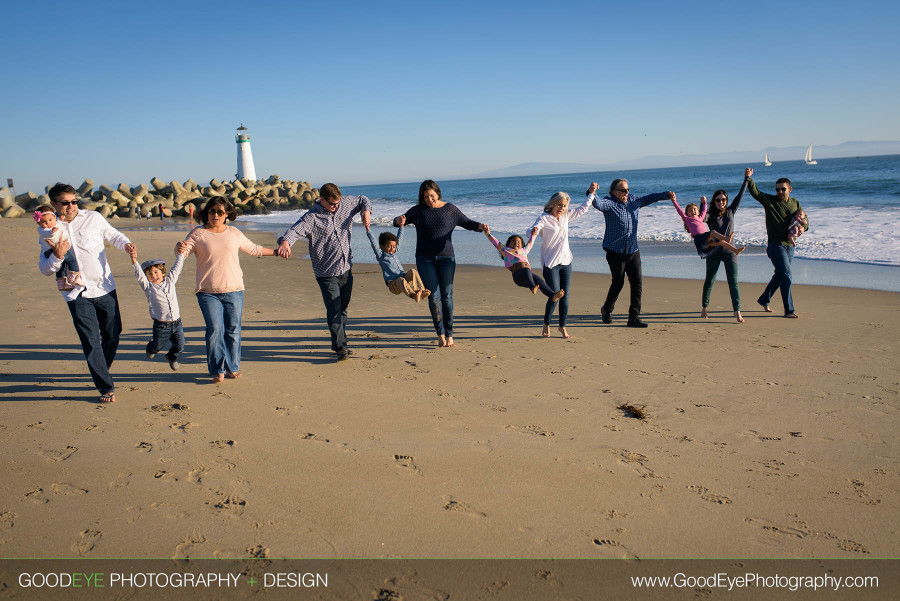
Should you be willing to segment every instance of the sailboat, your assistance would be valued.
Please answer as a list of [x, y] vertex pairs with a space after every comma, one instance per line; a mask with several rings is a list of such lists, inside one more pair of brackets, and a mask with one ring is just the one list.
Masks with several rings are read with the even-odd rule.
[[773, 163], [769, 160], [768, 154], [766, 150], [765, 157], [764, 167], [765, 166], [772, 166]]
[[812, 145], [810, 144], [807, 149], [805, 156], [805, 163], [808, 165], [817, 165], [817, 161], [812, 159]]

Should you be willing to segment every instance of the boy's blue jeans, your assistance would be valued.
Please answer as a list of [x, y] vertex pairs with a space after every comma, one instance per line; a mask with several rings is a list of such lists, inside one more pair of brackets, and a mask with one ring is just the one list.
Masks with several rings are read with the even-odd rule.
[[177, 361], [184, 348], [185, 342], [184, 332], [182, 323], [180, 319], [171, 322], [166, 322], [154, 320], [152, 338], [146, 347], [146, 352], [153, 354], [159, 353], [166, 342], [171, 342], [171, 347], [166, 356], [169, 361]]

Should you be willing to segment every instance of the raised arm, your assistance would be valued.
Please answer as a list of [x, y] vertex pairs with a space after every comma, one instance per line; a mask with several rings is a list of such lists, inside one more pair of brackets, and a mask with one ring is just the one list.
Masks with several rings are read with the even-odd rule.
[[683, 210], [680, 206], [676, 199], [671, 199], [671, 202], [681, 219], [684, 220], [686, 216]]
[[670, 191], [655, 193], [639, 197], [634, 197], [634, 201], [638, 203], [640, 207], [643, 207], [656, 202], [667, 199], [673, 200], [674, 192]]
[[700, 220], [704, 220], [707, 214], [708, 208], [708, 204], [706, 196], [701, 196], [700, 212], [699, 216]]
[[745, 170], [745, 179], [747, 183], [747, 188], [752, 197], [758, 201], [759, 203], [764, 205], [771, 204], [777, 201], [777, 197], [776, 196], [760, 192], [757, 187], [752, 178], [753, 171], [750, 167]]
[[178, 253], [176, 259], [172, 267], [169, 271], [166, 277], [168, 279], [173, 283], [177, 282], [178, 278], [179, 278], [182, 271], [185, 260], [186, 255]]
[[744, 194], [747, 190], [749, 181], [749, 176], [745, 176], [740, 189], [738, 193], [734, 198], [728, 208], [733, 214], [736, 212], [739, 207]]
[[373, 233], [366, 227], [366, 233], [369, 240], [376, 259], [377, 261], [380, 257], [378, 245]]
[[528, 240], [521, 253], [523, 255], [527, 255], [531, 249], [533, 245], [536, 238], [536, 233], [532, 230]]

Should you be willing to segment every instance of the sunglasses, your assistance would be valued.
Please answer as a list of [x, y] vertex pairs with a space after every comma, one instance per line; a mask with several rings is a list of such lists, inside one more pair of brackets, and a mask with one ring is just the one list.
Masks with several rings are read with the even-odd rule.
[[339, 198], [338, 200], [333, 202], [324, 198], [320, 198], [320, 200], [330, 206], [336, 206], [339, 204], [340, 200]]
[[71, 201], [53, 201], [57, 204], [61, 206], [77, 206], [78, 202], [77, 200], [73, 200]]
[[727, 197], [721, 196], [714, 199], [712, 200], [715, 202], [727, 202]]
[[776, 187], [776, 191], [780, 192], [784, 192], [788, 190], [788, 188], [786, 187]]
[[210, 210], [207, 214], [212, 215], [222, 216], [227, 215], [227, 212], [222, 210]]
[[617, 188], [616, 191], [622, 192], [626, 192], [626, 193], [630, 191], [630, 189], [628, 188]]

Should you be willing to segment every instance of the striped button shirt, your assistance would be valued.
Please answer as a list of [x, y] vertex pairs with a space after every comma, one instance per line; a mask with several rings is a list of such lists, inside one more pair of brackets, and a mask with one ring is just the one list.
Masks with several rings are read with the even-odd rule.
[[593, 206], [604, 214], [605, 221], [605, 230], [602, 247], [606, 250], [622, 254], [632, 254], [639, 250], [637, 238], [638, 216], [640, 208], [645, 206], [668, 198], [668, 192], [662, 192], [639, 197], [629, 193], [624, 203], [611, 195], [598, 200], [592, 193], [588, 198], [593, 198]]
[[367, 196], [343, 196], [334, 213], [328, 211], [317, 202], [310, 210], [303, 215], [278, 239], [278, 243], [285, 241], [292, 246], [300, 237], [306, 237], [309, 242], [309, 253], [316, 278], [338, 276], [349, 270], [352, 266], [351, 234], [353, 217], [358, 213], [371, 210], [371, 204]]

